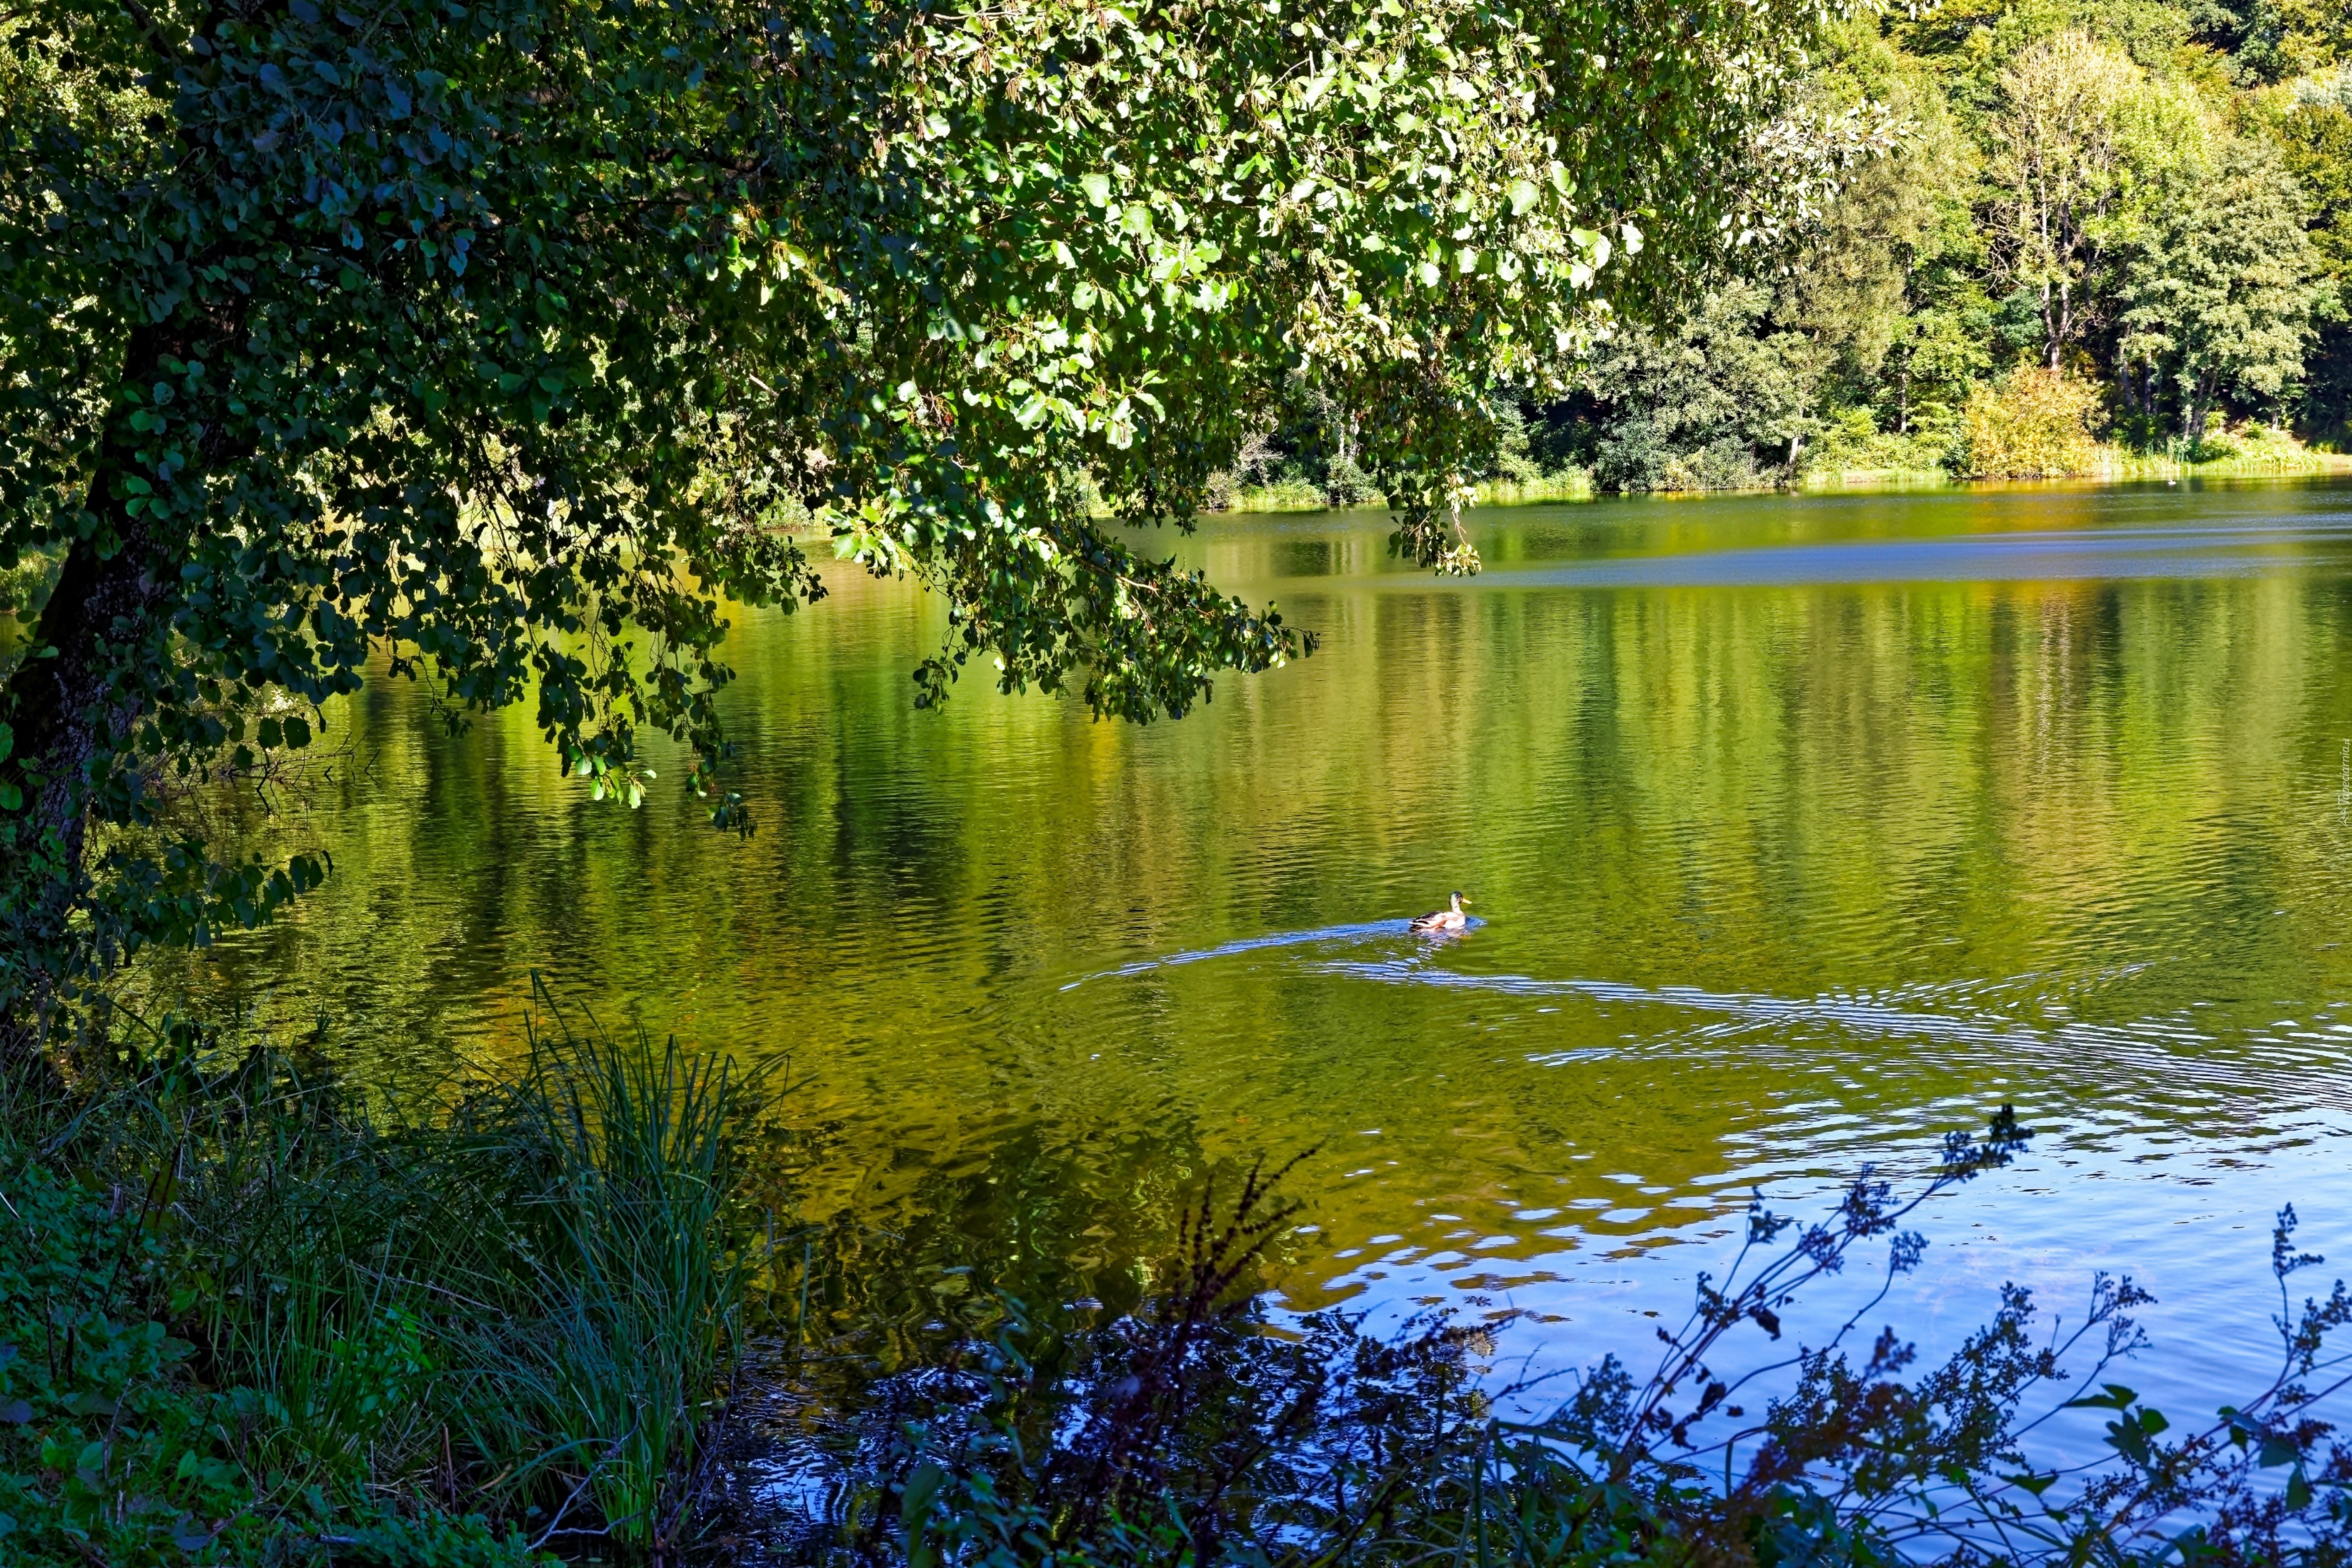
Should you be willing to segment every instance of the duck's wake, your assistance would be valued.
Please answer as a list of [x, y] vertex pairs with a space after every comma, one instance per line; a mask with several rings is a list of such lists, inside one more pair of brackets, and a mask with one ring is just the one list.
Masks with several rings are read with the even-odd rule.
[[[1409, 919], [1393, 919], [1240, 939], [1214, 946], [1137, 961], [1118, 967], [1085, 975], [1060, 987], [1066, 993], [1090, 980], [1123, 978], [1213, 959], [1275, 949], [1358, 943], [1375, 939], [1416, 936]], [[1475, 929], [1486, 922], [1472, 916], [1464, 931]], [[1456, 937], [1465, 932], [1441, 933]]]
[[[2178, 1075], [2244, 1074], [2245, 1063], [2200, 1065], [2195, 1052], [2224, 1042], [2184, 1015], [2099, 1025], [2074, 1019], [2065, 1006], [2034, 1007], [2030, 998], [2009, 994], [2029, 981], [2046, 986], [2054, 977], [2044, 974], [1869, 991], [1829, 991], [1803, 996], [1707, 990], [1687, 985], [1646, 986], [1602, 980], [1467, 973], [1431, 961], [1436, 949], [1465, 933], [1415, 933], [1408, 920], [1394, 919], [1264, 935], [1141, 960], [1076, 979], [1060, 988], [1067, 992], [1089, 980], [1131, 977], [1218, 958], [1270, 951], [1333, 949], [1393, 942], [1384, 954], [1325, 952], [1304, 956], [1300, 972], [1383, 984], [1479, 992], [1536, 1001], [1573, 998], [1600, 1005], [1654, 1006], [1708, 1018], [1651, 1039], [1685, 1047], [1829, 1031], [1853, 1037], [1917, 1040], [1950, 1047], [1999, 1049], [2021, 1058], [2059, 1061], [2092, 1055], [2110, 1061], [2137, 1060]], [[1557, 1064], [1617, 1053], [1622, 1043], [1540, 1055], [1537, 1061]], [[2327, 1033], [2310, 1037], [2336, 1054], [2352, 1036], [2352, 1024], [2329, 1024]]]

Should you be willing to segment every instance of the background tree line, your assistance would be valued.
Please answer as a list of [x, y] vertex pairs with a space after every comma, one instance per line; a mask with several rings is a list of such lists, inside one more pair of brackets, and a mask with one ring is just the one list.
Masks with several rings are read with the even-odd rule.
[[[1573, 475], [1604, 489], [1695, 489], [1790, 483], [1821, 472], [2063, 473], [2127, 463], [2137, 453], [2213, 459], [2249, 447], [2293, 456], [2294, 442], [2341, 452], [2352, 437], [2352, 8], [2301, 0], [1948, 0], [1850, 19], [1832, 29], [1802, 87], [1819, 116], [1859, 121], [1879, 107], [1895, 126], [1891, 152], [1854, 165], [1793, 245], [1739, 247], [1666, 312], [1606, 336], [1560, 399], [1526, 401], [1488, 471], [1520, 485]], [[1369, 493], [1354, 455], [1355, 416], [1303, 379], [1283, 417], [1246, 451], [1236, 486], [1304, 485], [1339, 505]]]

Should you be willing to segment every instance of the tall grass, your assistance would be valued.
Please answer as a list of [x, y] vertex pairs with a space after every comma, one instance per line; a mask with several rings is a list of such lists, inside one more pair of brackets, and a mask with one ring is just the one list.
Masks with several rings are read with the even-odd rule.
[[2201, 447], [2191, 448], [2175, 441], [2165, 450], [2129, 451], [2120, 447], [2104, 448], [2098, 471], [2102, 477], [2132, 479], [2319, 474], [2352, 471], [2352, 458], [2311, 448], [2287, 432], [2252, 424], [2211, 434]]
[[261, 1047], [231, 1056], [218, 1037], [178, 1027], [140, 1051], [87, 1052], [63, 1074], [16, 1083], [0, 1108], [0, 1207], [39, 1219], [0, 1224], [0, 1555], [12, 1562], [201, 1563], [275, 1558], [510, 1563], [556, 1550], [671, 1562], [688, 1542], [704, 1435], [722, 1403], [739, 1347], [751, 1222], [736, 1200], [736, 1139], [759, 1109], [742, 1076], [667, 1042], [612, 1037], [555, 1014], [513, 1077], [467, 1086], [432, 1105], [369, 1102], [309, 1056]]
[[698, 1427], [718, 1404], [740, 1341], [744, 1257], [722, 1244], [734, 1173], [730, 1137], [742, 1108], [741, 1084], [723, 1067], [688, 1058], [677, 1048], [615, 1050], [591, 1038], [553, 1049], [535, 1046], [531, 1070], [498, 1107], [494, 1124], [512, 1140], [512, 1156], [537, 1177], [519, 1217], [527, 1238], [517, 1273], [525, 1310], [486, 1320], [472, 1340], [476, 1361], [511, 1395], [468, 1435], [480, 1449], [509, 1455], [520, 1475], [536, 1468], [580, 1475], [559, 1513], [585, 1493], [617, 1541], [640, 1546], [669, 1543], [682, 1502], [672, 1484], [692, 1469]]

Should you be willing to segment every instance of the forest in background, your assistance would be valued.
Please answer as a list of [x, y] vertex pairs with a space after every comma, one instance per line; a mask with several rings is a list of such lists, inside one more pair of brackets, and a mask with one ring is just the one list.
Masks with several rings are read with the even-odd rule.
[[[1567, 399], [1523, 404], [1490, 473], [1487, 493], [1531, 499], [1585, 490], [1703, 490], [1879, 479], [2155, 474], [2198, 463], [2260, 471], [2334, 466], [2325, 455], [2352, 451], [2352, 6], [2326, 0], [1949, 0], [1856, 17], [1833, 30], [1808, 85], [1820, 109], [1891, 122], [1882, 154], [1860, 163], [1791, 244], [1739, 252], [1745, 262], [1697, 281], [1664, 321], [1622, 325], [1593, 354]], [[1357, 461], [1360, 416], [1303, 375], [1282, 423], [1254, 437], [1212, 502], [1250, 508], [1363, 504], [1378, 498]]]

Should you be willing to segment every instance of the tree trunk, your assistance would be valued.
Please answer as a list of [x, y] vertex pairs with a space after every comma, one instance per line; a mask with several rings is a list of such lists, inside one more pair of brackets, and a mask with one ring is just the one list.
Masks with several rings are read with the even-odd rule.
[[[171, 572], [156, 556], [152, 530], [113, 494], [121, 479], [141, 472], [136, 435], [118, 415], [101, 444], [84, 503], [117, 543], [109, 554], [89, 537], [75, 540], [29, 643], [52, 654], [23, 658], [8, 679], [0, 710], [13, 731], [14, 748], [0, 770], [26, 797], [11, 841], [0, 843], [0, 901], [18, 968], [0, 974], [0, 1049], [37, 1031], [66, 972], [69, 917], [79, 896], [93, 766], [119, 746], [145, 710], [145, 683], [159, 672], [140, 662], [161, 657], [159, 633]], [[124, 357], [121, 380], [132, 385], [152, 383], [163, 359], [182, 356], [185, 349], [167, 329], [151, 325], [133, 330]]]

